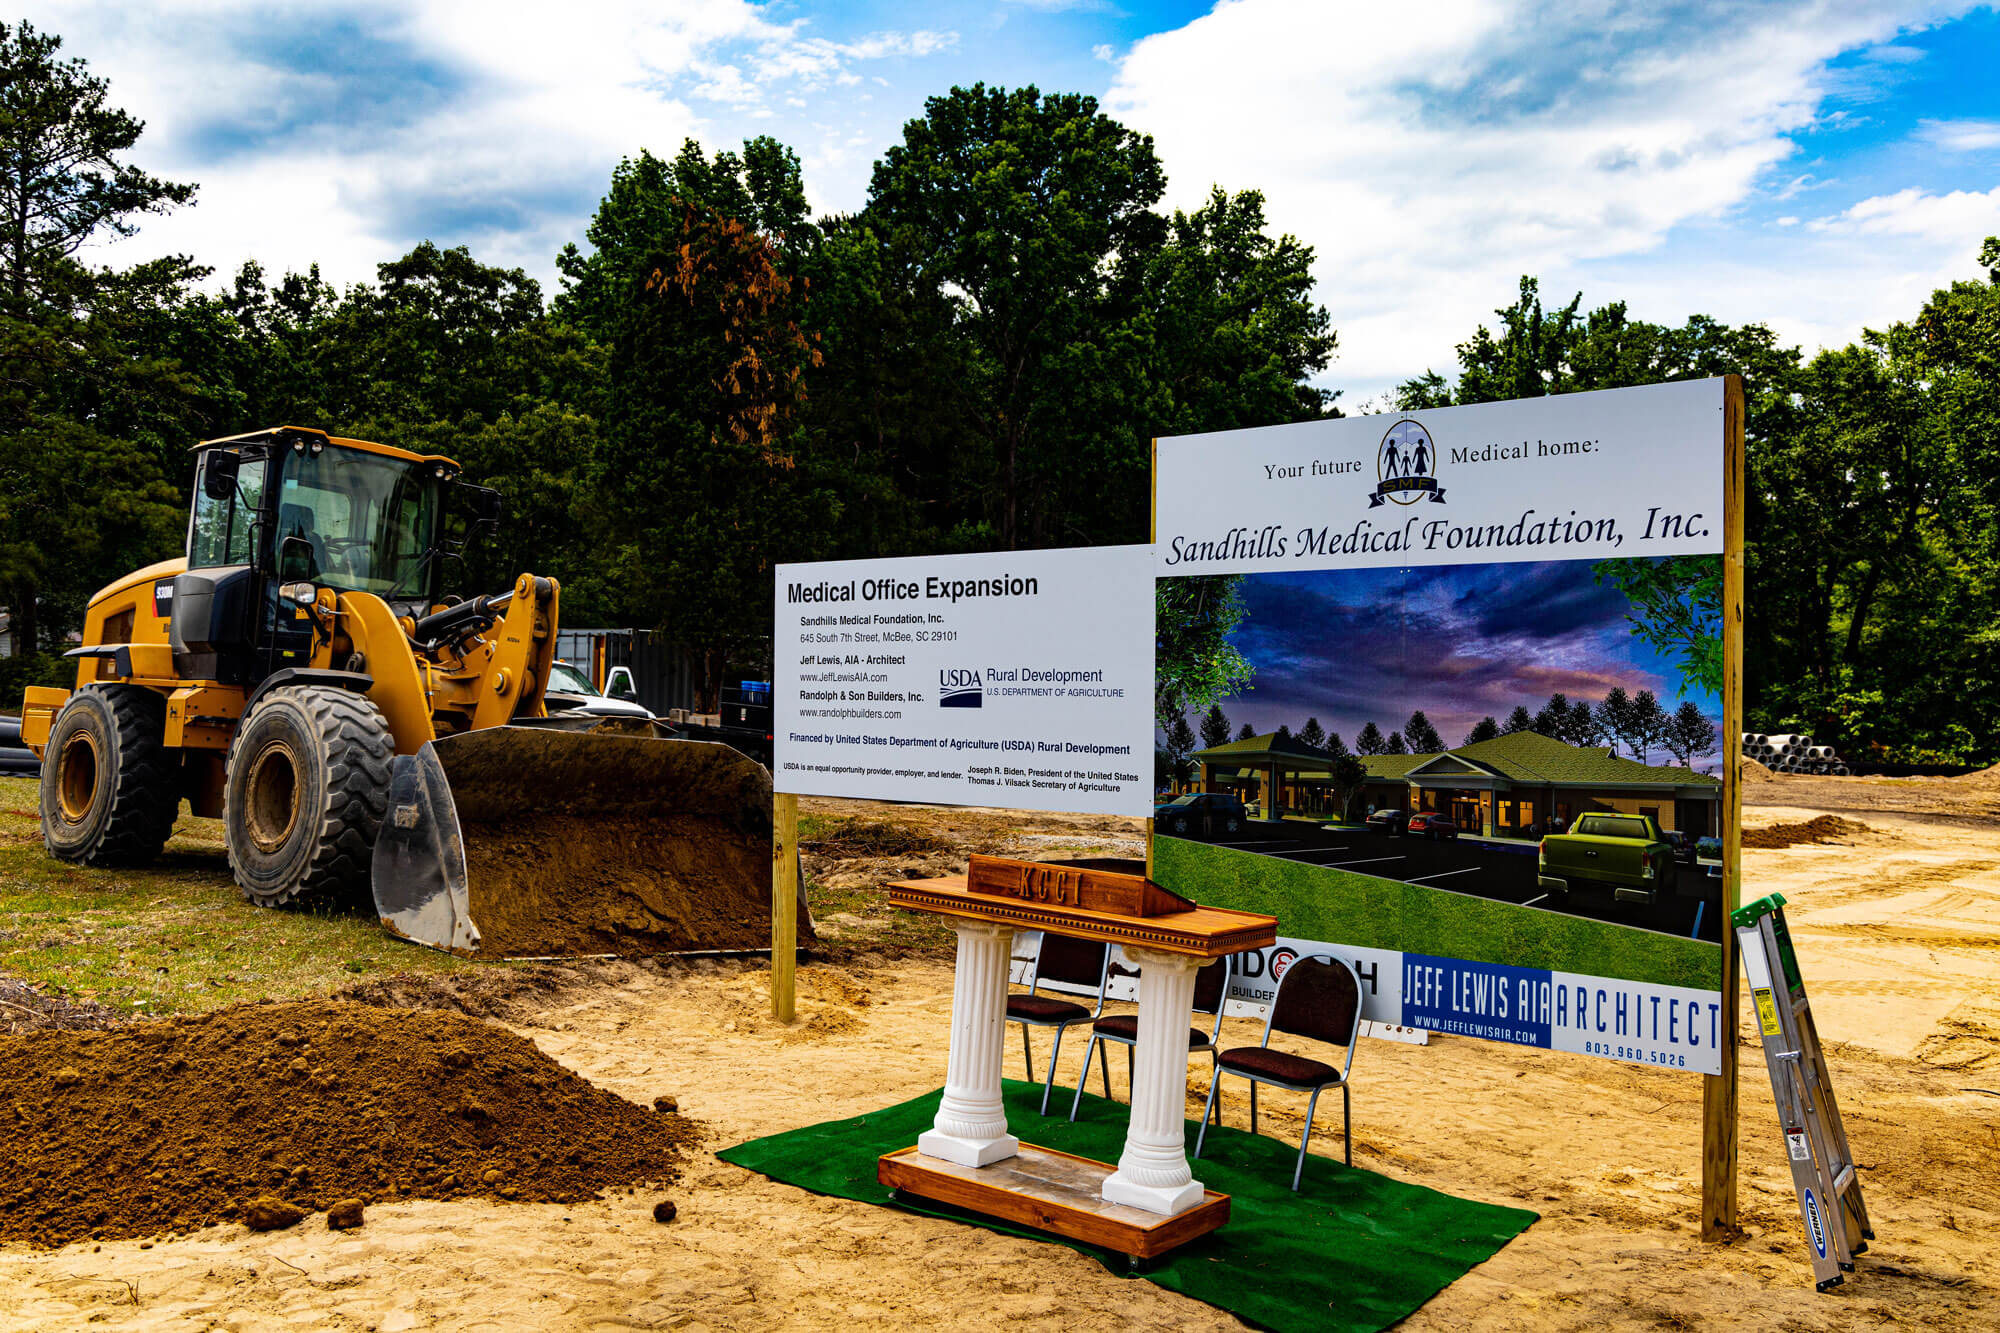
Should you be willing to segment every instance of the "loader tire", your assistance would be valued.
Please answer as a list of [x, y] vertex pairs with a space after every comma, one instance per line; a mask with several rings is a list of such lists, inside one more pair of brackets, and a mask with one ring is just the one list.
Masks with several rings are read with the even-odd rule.
[[155, 858], [171, 834], [180, 803], [179, 755], [164, 745], [166, 701], [154, 691], [131, 685], [113, 684], [82, 689], [67, 701], [54, 722], [42, 765], [39, 802], [46, 851], [57, 859], [103, 867], [141, 865]]
[[239, 726], [231, 745], [224, 790], [225, 839], [232, 872], [246, 899], [255, 904], [274, 908], [303, 897], [323, 901], [366, 900], [373, 848], [388, 800], [393, 744], [384, 716], [367, 696], [334, 687], [296, 686], [272, 690], [256, 702]]

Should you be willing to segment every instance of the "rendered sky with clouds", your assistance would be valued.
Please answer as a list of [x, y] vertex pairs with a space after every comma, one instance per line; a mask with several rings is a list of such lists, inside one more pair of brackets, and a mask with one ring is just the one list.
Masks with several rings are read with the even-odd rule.
[[1421, 708], [1449, 745], [1459, 744], [1483, 716], [1504, 722], [1516, 705], [1536, 712], [1554, 692], [1596, 704], [1616, 685], [1631, 693], [1650, 688], [1669, 713], [1688, 699], [1713, 718], [1720, 715], [1719, 701], [1707, 693], [1682, 689], [1673, 661], [1631, 633], [1626, 595], [1596, 582], [1591, 561], [1254, 574], [1240, 584], [1246, 615], [1232, 641], [1256, 670], [1248, 690], [1221, 702], [1235, 732], [1247, 722], [1261, 735], [1283, 724], [1296, 733], [1311, 716], [1352, 747], [1362, 726], [1373, 720], [1385, 736]]
[[1624, 297], [1641, 318], [1763, 320], [1810, 350], [1907, 316], [1936, 285], [1973, 275], [1980, 238], [2000, 232], [2000, 22], [1992, 6], [1901, 0], [1608, 0], [1568, 4], [1459, 0], [1363, 5], [1324, 0], [867, 0], [844, 4], [735, 0], [622, 0], [558, 7], [458, 0], [125, 3], [31, 0], [18, 11], [112, 80], [114, 99], [149, 122], [135, 159], [152, 171], [201, 185], [200, 203], [98, 257], [113, 263], [179, 249], [227, 274], [248, 257], [274, 272], [318, 262], [336, 283], [372, 278], [374, 265], [427, 238], [528, 270], [552, 288], [554, 253], [580, 235], [617, 159], [643, 146], [669, 154], [690, 134], [714, 149], [768, 132], [800, 150], [814, 207], [845, 212], [864, 203], [870, 166], [932, 93], [977, 81], [1097, 94], [1111, 113], [1156, 138], [1177, 207], [1196, 204], [1212, 185], [1264, 190], [1273, 223], [1317, 247], [1318, 299], [1330, 309], [1342, 348], [1325, 381], [1352, 411], [1424, 368], [1453, 369], [1452, 348], [1531, 272], [1559, 299], [1581, 288], [1587, 304]]

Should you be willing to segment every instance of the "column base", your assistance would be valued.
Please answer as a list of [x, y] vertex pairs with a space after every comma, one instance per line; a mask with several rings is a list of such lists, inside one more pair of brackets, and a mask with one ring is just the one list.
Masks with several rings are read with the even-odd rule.
[[917, 1144], [918, 1151], [926, 1155], [967, 1167], [981, 1167], [1016, 1156], [1020, 1147], [1017, 1136], [1005, 1134], [991, 1138], [975, 1139], [946, 1134], [934, 1129], [920, 1134]]
[[1107, 1202], [1126, 1205], [1167, 1216], [1178, 1214], [1200, 1203], [1205, 1196], [1205, 1188], [1201, 1182], [1192, 1180], [1177, 1187], [1154, 1186], [1137, 1183], [1120, 1171], [1107, 1178], [1102, 1186], [1101, 1197]]

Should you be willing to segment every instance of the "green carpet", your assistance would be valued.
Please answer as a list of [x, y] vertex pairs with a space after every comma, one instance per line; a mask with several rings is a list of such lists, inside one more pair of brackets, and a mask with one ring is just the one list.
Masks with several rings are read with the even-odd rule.
[[[1160, 1259], [1146, 1279], [1270, 1329], [1373, 1331], [1404, 1318], [1538, 1220], [1534, 1212], [1470, 1201], [1309, 1155], [1300, 1194], [1289, 1190], [1297, 1146], [1230, 1128], [1210, 1129], [1205, 1155], [1194, 1167], [1206, 1187], [1232, 1196], [1232, 1217], [1225, 1227]], [[876, 1157], [913, 1144], [934, 1119], [941, 1091], [896, 1106], [744, 1143], [717, 1154], [721, 1159], [818, 1194], [888, 1204], [891, 1192], [876, 1180]], [[1040, 1085], [1009, 1081], [1004, 1089], [1012, 1131], [1039, 1146], [1114, 1163], [1122, 1151], [1127, 1108], [1087, 1094], [1075, 1125], [1065, 1120], [1071, 1092], [1056, 1090], [1062, 1114], [1039, 1116]], [[915, 1205], [912, 1210], [955, 1218], [998, 1231], [1069, 1245], [1125, 1274], [1125, 1256], [946, 1208]], [[1338, 1128], [1338, 1098], [1329, 1117], [1323, 1104], [1318, 1124]], [[1198, 1125], [1188, 1122], [1190, 1148]]]

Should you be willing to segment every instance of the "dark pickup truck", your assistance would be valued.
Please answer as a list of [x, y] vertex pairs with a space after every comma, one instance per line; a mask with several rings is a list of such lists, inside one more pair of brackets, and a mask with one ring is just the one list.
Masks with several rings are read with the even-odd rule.
[[1611, 889], [1615, 900], [1651, 903], [1676, 891], [1676, 851], [1650, 816], [1615, 813], [1585, 813], [1567, 833], [1544, 836], [1539, 845], [1539, 886], [1551, 894], [1566, 896], [1573, 888], [1597, 886]]

